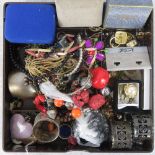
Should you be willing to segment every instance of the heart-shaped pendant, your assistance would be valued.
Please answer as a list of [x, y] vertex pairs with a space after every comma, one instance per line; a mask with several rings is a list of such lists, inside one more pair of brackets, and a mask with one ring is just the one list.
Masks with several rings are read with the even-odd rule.
[[11, 119], [10, 121], [10, 125], [11, 137], [14, 139], [24, 139], [29, 138], [32, 134], [32, 125], [30, 123], [26, 122], [23, 116], [19, 114], [14, 114]]
[[92, 87], [96, 88], [97, 89], [102, 89], [106, 86], [109, 81], [109, 75], [108, 71], [101, 67], [98, 67], [91, 70], [92, 77], [91, 82], [92, 80]]

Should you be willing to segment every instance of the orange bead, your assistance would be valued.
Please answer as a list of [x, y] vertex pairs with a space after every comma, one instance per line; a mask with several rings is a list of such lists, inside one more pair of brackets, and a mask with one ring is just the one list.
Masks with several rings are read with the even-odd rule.
[[54, 105], [57, 107], [60, 107], [64, 105], [64, 101], [62, 100], [55, 99], [54, 101]]
[[52, 132], [54, 129], [54, 124], [50, 123], [48, 123], [48, 131]]
[[71, 113], [72, 117], [77, 118], [79, 118], [81, 115], [81, 110], [78, 108], [74, 108]]

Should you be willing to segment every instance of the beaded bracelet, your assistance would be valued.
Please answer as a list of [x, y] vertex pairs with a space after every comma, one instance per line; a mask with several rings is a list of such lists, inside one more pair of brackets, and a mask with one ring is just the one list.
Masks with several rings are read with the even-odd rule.
[[74, 69], [69, 73], [63, 76], [68, 77], [72, 75], [76, 72], [77, 72], [77, 71], [79, 68], [82, 62], [83, 58], [83, 51], [81, 47], [80, 50], [80, 54], [79, 61]]
[[[78, 39], [78, 41], [80, 45], [78, 46], [80, 47], [79, 50], [80, 52], [79, 61], [74, 69], [69, 73], [63, 75], [64, 77], [68, 77], [74, 75], [72, 74], [76, 73], [80, 66], [82, 62], [83, 58], [83, 53], [82, 46], [83, 46], [85, 42], [82, 42], [81, 36], [79, 34]], [[67, 51], [66, 49], [66, 53], [71, 47], [73, 45], [72, 43], [70, 47], [69, 45], [70, 48], [69, 47]]]
[[9, 49], [9, 54], [12, 64], [13, 62], [14, 67], [18, 69], [20, 71], [24, 73], [28, 78], [29, 79], [33, 81], [33, 85], [36, 91], [38, 92], [39, 91], [39, 87], [36, 81], [38, 80], [34, 77], [30, 76], [30, 75], [24, 68], [19, 65], [13, 57], [13, 53], [12, 52], [13, 48], [10, 44]]
[[97, 52], [96, 50], [91, 63], [88, 70], [88, 76], [85, 83], [82, 87], [75, 91], [71, 93], [66, 94], [71, 96], [83, 90], [85, 87], [90, 81], [91, 75], [89, 71], [93, 65], [95, 61]]

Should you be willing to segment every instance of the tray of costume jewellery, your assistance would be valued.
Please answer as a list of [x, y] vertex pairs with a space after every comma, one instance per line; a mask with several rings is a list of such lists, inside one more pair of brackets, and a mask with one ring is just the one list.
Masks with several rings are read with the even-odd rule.
[[[3, 115], [4, 119], [3, 126], [4, 130], [3, 145], [6, 152], [64, 152], [72, 150], [77, 150], [95, 152], [151, 152], [153, 148], [153, 65], [153, 24], [152, 1], [139, 0], [136, 2], [129, 0], [125, 2], [122, 0], [107, 0], [107, 2], [98, 0], [81, 0], [71, 3], [71, 0], [55, 0], [55, 2], [43, 3], [45, 2], [23, 3], [6, 3], [4, 6], [4, 68], [4, 97], [3, 99], [4, 111]], [[143, 10], [141, 14], [137, 13]]]

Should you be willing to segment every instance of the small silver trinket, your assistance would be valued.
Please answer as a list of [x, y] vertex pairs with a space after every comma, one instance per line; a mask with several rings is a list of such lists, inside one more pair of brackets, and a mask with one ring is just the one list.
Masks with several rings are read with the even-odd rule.
[[112, 135], [112, 148], [115, 149], [131, 149], [132, 147], [133, 142], [132, 137], [132, 131], [131, 124], [128, 122], [118, 121], [113, 122], [111, 123]]
[[151, 139], [152, 137], [152, 119], [150, 115], [146, 115], [146, 114], [144, 115], [134, 115], [132, 116], [133, 122], [133, 128], [134, 134], [133, 132], [133, 137], [135, 141], [141, 141], [139, 142], [143, 143], [143, 141], [147, 139]]
[[47, 116], [48, 114], [49, 118], [54, 119], [56, 118], [57, 113], [56, 109], [52, 109], [47, 111]]
[[91, 80], [86, 77], [85, 77], [81, 79], [81, 84], [80, 82], [82, 88], [84, 85], [86, 89], [88, 89], [92, 86], [91, 81]]
[[101, 92], [103, 96], [107, 96], [110, 95], [111, 92], [109, 87], [105, 87], [105, 88], [101, 90]]

